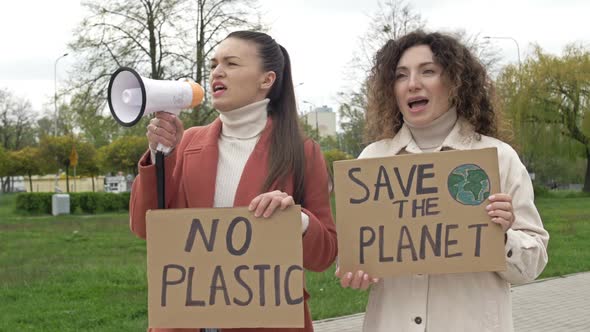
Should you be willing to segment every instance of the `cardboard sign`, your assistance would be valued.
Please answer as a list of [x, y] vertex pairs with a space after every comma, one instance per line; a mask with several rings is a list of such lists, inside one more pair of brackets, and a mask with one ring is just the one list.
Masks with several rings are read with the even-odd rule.
[[377, 278], [404, 274], [425, 273], [431, 274], [505, 270], [504, 237], [501, 227], [491, 221], [485, 208], [489, 203], [488, 196], [500, 191], [497, 151], [494, 147], [488, 149], [400, 155], [394, 157], [340, 161], [334, 163], [337, 225], [339, 248], [339, 264], [342, 271], [352, 272], [362, 270]]
[[173, 328], [225, 328], [248, 327], [304, 327], [304, 322], [301, 211], [298, 205], [282, 211], [277, 210], [270, 219], [257, 218], [245, 208], [153, 210], [147, 212], [148, 315], [150, 327]]

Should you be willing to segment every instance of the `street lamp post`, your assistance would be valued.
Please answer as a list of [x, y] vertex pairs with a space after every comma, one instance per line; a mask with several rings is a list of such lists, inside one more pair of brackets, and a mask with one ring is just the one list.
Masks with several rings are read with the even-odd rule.
[[517, 40], [512, 37], [496, 36], [485, 36], [482, 38], [487, 39], [505, 39], [512, 40], [515, 44], [517, 48], [518, 55], [518, 59], [519, 69], [520, 69], [522, 64], [521, 61], [520, 52], [520, 48], [518, 43]]
[[58, 128], [58, 118], [57, 97], [57, 65], [58, 61], [64, 57], [68, 56], [68, 53], [64, 53], [64, 54], [60, 56], [55, 60], [54, 65], [54, 108], [55, 112], [54, 135], [57, 136]]

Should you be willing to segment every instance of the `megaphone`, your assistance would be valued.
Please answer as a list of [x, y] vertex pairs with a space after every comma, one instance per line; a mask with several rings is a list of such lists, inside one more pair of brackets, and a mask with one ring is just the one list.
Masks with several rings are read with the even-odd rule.
[[[192, 108], [200, 104], [204, 97], [204, 89], [197, 83], [185, 80], [180, 81], [158, 80], [150, 79], [142, 77], [133, 69], [126, 67], [121, 67], [114, 72], [111, 76], [108, 88], [108, 104], [112, 115], [119, 124], [126, 127], [130, 127], [134, 125], [145, 115], [160, 111], [164, 111], [178, 115], [182, 109]], [[170, 148], [159, 144], [157, 150], [165, 153], [169, 152]]]

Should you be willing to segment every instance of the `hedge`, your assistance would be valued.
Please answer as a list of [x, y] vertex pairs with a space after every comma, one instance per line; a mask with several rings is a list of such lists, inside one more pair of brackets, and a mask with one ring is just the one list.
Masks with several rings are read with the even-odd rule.
[[[80, 193], [69, 193], [70, 197], [70, 213], [80, 212], [90, 214], [106, 212], [116, 212], [128, 210], [129, 205], [130, 193], [116, 193], [94, 192], [84, 192]], [[35, 214], [52, 214], [52, 197], [55, 193], [19, 193], [16, 198], [16, 211], [20, 213]]]

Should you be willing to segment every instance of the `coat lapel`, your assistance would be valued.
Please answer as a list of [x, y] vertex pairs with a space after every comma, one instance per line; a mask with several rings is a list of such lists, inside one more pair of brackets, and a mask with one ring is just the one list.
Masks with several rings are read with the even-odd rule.
[[217, 168], [219, 151], [218, 150], [218, 140], [222, 124], [219, 117], [205, 129], [203, 134], [194, 137], [183, 152], [184, 156], [183, 160], [184, 178], [183, 183], [188, 207], [213, 207], [215, 189]]
[[272, 131], [272, 119], [269, 117], [259, 140], [247, 161], [241, 176], [234, 200], [234, 207], [245, 206], [249, 205], [253, 198], [260, 194], [261, 187], [266, 179], [268, 172], [268, 162], [270, 143], [270, 135]]

